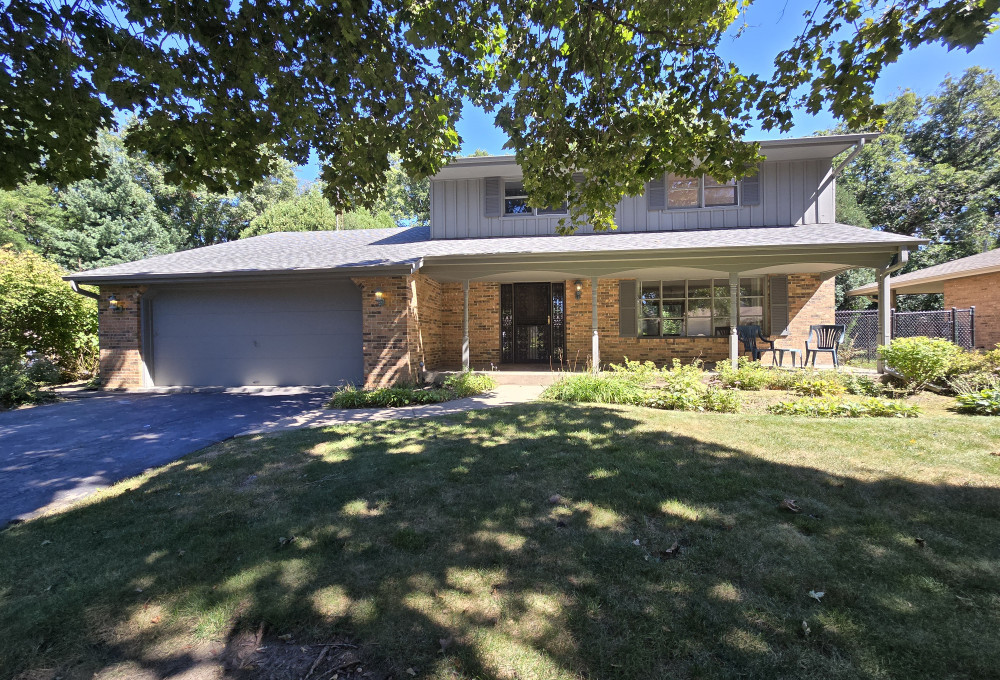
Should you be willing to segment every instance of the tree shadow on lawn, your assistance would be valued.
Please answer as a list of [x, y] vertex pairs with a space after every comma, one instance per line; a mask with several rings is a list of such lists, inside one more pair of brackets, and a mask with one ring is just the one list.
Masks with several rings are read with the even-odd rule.
[[[232, 440], [114, 488], [93, 503], [0, 532], [0, 677], [48, 668], [64, 677], [91, 677], [95, 671], [127, 662], [150, 677], [172, 677], [205, 661], [191, 652], [192, 640], [240, 636], [264, 626], [273, 645], [286, 633], [298, 644], [351, 636], [364, 642], [364, 657], [397, 678], [413, 667], [421, 677], [537, 678], [762, 677], [990, 677], [1000, 653], [994, 633], [1000, 623], [1000, 495], [995, 487], [921, 483], [886, 475], [842, 476], [817, 467], [777, 462], [759, 455], [761, 443], [748, 431], [740, 448], [717, 443], [713, 428], [763, 427], [766, 420], [719, 415], [664, 414], [631, 409], [536, 405], [418, 422], [386, 422]], [[816, 450], [835, 450], [856, 424], [824, 423], [812, 427]], [[798, 499], [800, 515], [777, 509], [784, 498]], [[884, 436], [891, 437], [900, 424], [885, 423]]]

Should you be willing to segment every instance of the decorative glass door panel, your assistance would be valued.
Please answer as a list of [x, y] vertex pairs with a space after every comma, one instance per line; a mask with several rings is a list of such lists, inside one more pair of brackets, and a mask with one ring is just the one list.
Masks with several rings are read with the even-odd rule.
[[549, 363], [562, 361], [565, 353], [565, 283], [519, 283], [501, 285], [500, 309], [501, 343], [501, 358], [504, 363]]

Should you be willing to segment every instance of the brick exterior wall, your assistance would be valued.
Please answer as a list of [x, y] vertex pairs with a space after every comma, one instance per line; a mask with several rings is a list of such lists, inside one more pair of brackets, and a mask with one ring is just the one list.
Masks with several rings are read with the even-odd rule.
[[[461, 283], [441, 283], [420, 274], [409, 276], [361, 277], [353, 279], [362, 292], [362, 333], [365, 386], [370, 388], [420, 379], [422, 369], [458, 369], [461, 365], [463, 294]], [[143, 287], [102, 287], [99, 306], [102, 381], [107, 389], [139, 388], [143, 386], [140, 301]], [[728, 357], [728, 338], [643, 338], [619, 336], [618, 279], [601, 279], [598, 287], [600, 351], [601, 365], [620, 362], [625, 358], [665, 364], [673, 359], [715, 361]], [[834, 322], [834, 282], [811, 275], [789, 275], [790, 335], [777, 339], [777, 346], [803, 348], [809, 324]], [[486, 369], [500, 364], [499, 316], [500, 312], [500, 283], [491, 282], [471, 282], [469, 310], [470, 362], [474, 369]], [[581, 297], [576, 299], [574, 281], [566, 281], [566, 304], [567, 368], [583, 369], [590, 361], [592, 340], [590, 279], [584, 279]], [[112, 293], [121, 303], [121, 309], [112, 311], [108, 301]], [[374, 292], [382, 289], [384, 304], [378, 305]]]
[[[800, 349], [804, 359], [805, 343], [808, 336], [810, 325], [835, 323], [835, 279], [831, 277], [825, 281], [817, 275], [804, 274], [788, 275], [789, 317], [789, 335], [780, 337], [772, 335], [776, 347]], [[832, 367], [832, 356], [827, 353], [817, 355], [816, 366]]]
[[[103, 286], [100, 290], [98, 304], [100, 353], [99, 376], [104, 389], [131, 389], [143, 387], [142, 341], [140, 300], [145, 288], [137, 286]], [[113, 294], [119, 303], [117, 309], [111, 309], [110, 298]]]
[[1000, 304], [992, 297], [1000, 287], [1000, 272], [997, 272], [948, 280], [944, 281], [944, 309], [958, 308], [963, 310], [975, 306], [975, 346], [979, 348], [992, 349], [1000, 342]]

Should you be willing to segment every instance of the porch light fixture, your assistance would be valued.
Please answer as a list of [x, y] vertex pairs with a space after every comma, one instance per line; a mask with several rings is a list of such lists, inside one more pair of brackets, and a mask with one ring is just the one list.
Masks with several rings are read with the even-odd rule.
[[110, 294], [108, 299], [109, 307], [110, 311], [122, 311], [121, 303], [114, 294]]
[[385, 302], [383, 290], [379, 287], [374, 290], [374, 295], [376, 303], [376, 306], [384, 306]]
[[583, 286], [582, 281], [578, 279], [578, 280], [574, 281], [575, 293], [575, 299], [581, 299], [582, 295], [582, 290]]

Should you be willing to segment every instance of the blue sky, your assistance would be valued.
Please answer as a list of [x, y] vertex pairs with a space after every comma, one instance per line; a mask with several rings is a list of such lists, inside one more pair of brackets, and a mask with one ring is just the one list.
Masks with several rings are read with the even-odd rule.
[[[937, 45], [924, 46], [903, 54], [897, 62], [889, 66], [876, 84], [876, 97], [879, 102], [891, 99], [903, 90], [909, 89], [920, 95], [932, 94], [948, 73], [956, 77], [970, 66], [977, 65], [1000, 71], [1000, 34], [994, 34], [969, 54], [962, 50], [949, 51]], [[767, 77], [772, 73], [774, 56], [789, 46], [804, 24], [801, 11], [794, 0], [758, 0], [749, 9], [746, 16], [747, 27], [738, 39], [725, 38], [720, 50], [720, 56], [739, 65], [742, 71]], [[463, 141], [462, 153], [466, 154], [483, 148], [492, 154], [512, 153], [503, 149], [507, 137], [493, 125], [493, 117], [467, 102], [457, 129]], [[835, 126], [837, 122], [829, 113], [813, 116], [800, 112], [795, 115], [793, 128], [786, 136], [804, 136]], [[312, 181], [318, 173], [314, 162], [298, 170], [299, 180]], [[768, 139], [784, 135], [774, 132], [765, 133], [758, 129], [750, 134], [751, 139]]]

